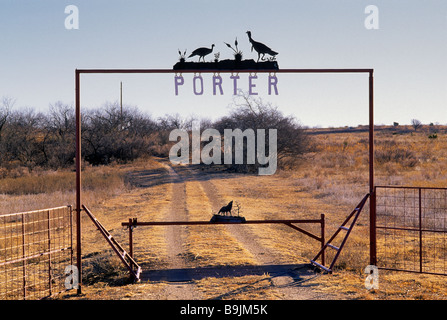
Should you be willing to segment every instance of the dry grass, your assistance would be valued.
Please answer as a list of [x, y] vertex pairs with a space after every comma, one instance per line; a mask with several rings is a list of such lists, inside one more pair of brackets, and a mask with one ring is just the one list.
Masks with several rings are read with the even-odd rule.
[[[368, 192], [368, 181], [367, 134], [357, 134], [341, 133], [316, 137], [321, 141], [319, 149], [302, 167], [300, 171], [293, 174], [307, 190], [313, 194], [313, 198], [320, 199], [333, 205], [338, 205], [339, 209], [328, 216], [330, 223], [328, 234], [332, 234], [331, 227], [336, 227], [360, 199], [362, 195]], [[347, 293], [349, 298], [356, 299], [446, 299], [447, 291], [443, 285], [446, 277], [440, 276], [424, 275], [380, 271], [380, 289], [373, 292], [367, 291], [364, 286], [366, 275], [362, 272], [369, 262], [369, 252], [368, 207], [366, 207], [337, 264], [336, 273], [318, 278], [325, 291]], [[447, 187], [447, 135], [438, 133], [437, 139], [429, 139], [426, 132], [398, 134], [377, 132], [376, 137], [376, 168], [375, 177], [377, 185], [403, 185], [410, 186]], [[404, 248], [396, 248], [402, 252]]]
[[[95, 216], [124, 248], [128, 248], [129, 243], [128, 238], [128, 231], [120, 225], [123, 222], [127, 222], [129, 218], [136, 218], [141, 221], [162, 221], [166, 214], [168, 206], [172, 199], [166, 196], [170, 194], [171, 184], [160, 184], [149, 188], [129, 188], [123, 189], [119, 195], [111, 195], [90, 203], [86, 200], [83, 201], [91, 210]], [[142, 228], [135, 232], [134, 243], [134, 251], [137, 253], [138, 261], [143, 261], [145, 268], [162, 267], [165, 263], [167, 252], [165, 237], [165, 228]], [[84, 216], [82, 221], [83, 229], [83, 255], [94, 257], [104, 251], [110, 251], [110, 247], [87, 216]], [[158, 162], [151, 160], [146, 162], [136, 163], [132, 167], [121, 168], [125, 172], [130, 172], [130, 170], [147, 170], [164, 168]], [[115, 261], [117, 270], [125, 271], [119, 260], [114, 254], [110, 254], [110, 258]], [[122, 282], [123, 274], [116, 271], [117, 279]], [[106, 275], [102, 280], [110, 282]], [[91, 273], [95, 273], [94, 268], [90, 268]], [[89, 262], [89, 258], [83, 261]]]
[[[13, 213], [66, 205], [75, 203], [75, 172], [66, 170], [64, 171], [46, 171], [38, 173], [27, 174], [16, 178], [8, 177], [0, 180], [0, 203], [1, 209], [0, 214]], [[85, 191], [83, 196], [85, 203], [94, 204], [103, 202], [105, 200], [120, 194], [129, 189], [124, 178], [127, 172], [131, 171], [133, 166], [116, 165], [114, 166], [87, 167], [83, 170], [82, 179], [83, 190]]]
[[331, 275], [323, 275], [317, 279], [319, 285], [318, 288], [322, 292], [342, 292], [346, 294], [345, 299], [362, 300], [445, 300], [447, 297], [447, 290], [445, 287], [445, 276], [426, 275], [424, 274], [420, 275], [402, 272], [395, 272], [379, 270], [379, 289], [373, 290], [365, 290], [365, 279], [367, 275], [359, 271], [357, 272], [345, 270], [341, 270]]
[[[332, 234], [348, 214], [368, 191], [368, 145], [367, 134], [340, 133], [316, 137], [319, 148], [314, 154], [309, 154], [307, 160], [294, 172], [287, 171], [279, 172], [274, 177], [242, 176], [235, 179], [226, 179], [217, 181], [227, 201], [233, 199], [243, 204], [244, 216], [250, 219], [287, 218], [314, 218], [325, 212], [327, 219], [327, 236]], [[369, 263], [369, 224], [368, 220], [369, 208], [365, 206], [363, 213], [338, 261], [335, 274], [321, 277], [316, 280], [326, 292], [346, 294], [344, 298], [365, 299], [446, 299], [447, 291], [443, 285], [446, 277], [381, 271], [380, 289], [373, 292], [366, 290], [364, 284], [366, 276], [362, 271]], [[438, 133], [437, 139], [429, 139], [425, 132], [400, 134], [385, 134], [379, 132], [376, 137], [376, 156], [382, 157], [376, 163], [376, 184], [441, 187], [447, 187], [447, 135]], [[260, 238], [263, 245], [275, 249], [283, 255], [285, 262], [291, 261], [297, 263], [313, 258], [319, 245], [305, 236], [276, 227], [260, 228], [254, 225], [251, 230]]]
[[[315, 136], [314, 141], [317, 149], [306, 157], [294, 171], [279, 171], [273, 176], [231, 174], [210, 181], [218, 188], [220, 197], [226, 202], [233, 200], [241, 203], [243, 216], [249, 219], [297, 218], [318, 218], [322, 212], [326, 215], [327, 227], [326, 237], [332, 234], [354, 207], [369, 190], [368, 181], [368, 133], [336, 133]], [[371, 292], [364, 288], [365, 275], [362, 271], [369, 262], [369, 237], [368, 206], [366, 206], [338, 261], [336, 271], [333, 275], [323, 275], [311, 281], [323, 293], [335, 293], [346, 299], [445, 299], [447, 294], [445, 287], [445, 277], [380, 271], [380, 289]], [[426, 132], [394, 134], [378, 131], [376, 135], [376, 184], [442, 187], [447, 186], [447, 135], [439, 132], [436, 139], [429, 139]], [[159, 162], [146, 162], [127, 166], [108, 168], [97, 168], [99, 177], [107, 177], [115, 182], [109, 185], [104, 178], [101, 188], [93, 188], [85, 193], [85, 201], [99, 219], [123, 245], [127, 246], [127, 233], [119, 224], [132, 217], [148, 221], [165, 220], [172, 198], [172, 187], [171, 183], [157, 184], [147, 188], [129, 188], [122, 179], [126, 172], [143, 168], [164, 168]], [[226, 228], [216, 226], [208, 229], [188, 228], [185, 244], [187, 252], [195, 258], [194, 263], [198, 266], [251, 264], [256, 263], [250, 253], [233, 238]], [[285, 263], [307, 263], [318, 251], [319, 243], [285, 226], [249, 226], [250, 232], [254, 234], [262, 245], [273, 250], [283, 257]], [[276, 290], [268, 284], [270, 278], [266, 275], [231, 278], [209, 278], [196, 281], [197, 286], [205, 298], [218, 296], [223, 291], [232, 293], [231, 298], [244, 299], [280, 299]], [[114, 286], [106, 279], [95, 279], [95, 283], [85, 289], [85, 298], [96, 299], [156, 299], [162, 296], [165, 283], [148, 283]], [[148, 267], [164, 267], [167, 258], [166, 229], [162, 227], [146, 228], [136, 230], [134, 248], [138, 261]], [[0, 203], [9, 213], [19, 208], [33, 209], [62, 204], [73, 203], [74, 194], [70, 191], [62, 191], [55, 187], [51, 193], [22, 195], [11, 194], [0, 196]], [[187, 199], [187, 208], [190, 220], [208, 220], [213, 209], [199, 181], [188, 181], [186, 185]], [[85, 253], [93, 258], [100, 252], [107, 250], [107, 245], [89, 221], [85, 219]], [[318, 235], [318, 229], [311, 226], [302, 227]], [[114, 172], [118, 175], [117, 181], [112, 178]], [[15, 208], [10, 202], [20, 203]], [[93, 182], [101, 179], [92, 178]], [[5, 188], [0, 181], [0, 188]]]

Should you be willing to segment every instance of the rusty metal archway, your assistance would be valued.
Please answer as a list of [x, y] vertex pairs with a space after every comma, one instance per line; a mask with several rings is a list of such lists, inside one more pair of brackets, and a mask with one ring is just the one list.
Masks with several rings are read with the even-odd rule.
[[286, 69], [264, 70], [257, 69], [235, 70], [211, 70], [200, 69], [196, 70], [151, 69], [75, 69], [75, 95], [76, 129], [76, 230], [77, 264], [79, 279], [78, 293], [81, 294], [82, 274], [81, 218], [82, 205], [81, 148], [81, 74], [151, 74], [202, 73], [230, 73], [234, 72], [243, 73], [287, 73], [291, 74], [312, 73], [316, 74], [333, 73], [341, 74], [352, 73], [365, 73], [369, 75], [368, 83], [369, 93], [369, 176], [370, 210], [370, 264], [377, 265], [376, 248], [376, 213], [375, 209], [376, 199], [374, 184], [374, 76], [374, 69], [357, 69], [344, 68], [340, 69]]

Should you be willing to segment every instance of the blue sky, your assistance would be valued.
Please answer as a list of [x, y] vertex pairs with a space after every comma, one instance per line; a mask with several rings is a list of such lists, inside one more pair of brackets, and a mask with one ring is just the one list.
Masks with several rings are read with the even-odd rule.
[[[253, 38], [268, 45], [279, 53], [277, 60], [280, 68], [375, 68], [375, 124], [409, 123], [415, 117], [423, 122], [447, 124], [447, 0], [412, 1], [408, 0], [378, 1], [344, 0], [280, 1], [253, 1], [236, 0], [218, 1], [192, 0], [188, 1], [88, 0], [0, 0], [0, 98], [6, 96], [16, 99], [15, 109], [32, 107], [39, 111], [47, 112], [49, 104], [59, 101], [69, 104], [74, 104], [74, 69], [80, 68], [171, 68], [178, 60], [178, 49], [190, 52], [198, 47], [216, 45], [213, 53], [220, 52], [220, 59], [232, 58], [231, 50], [222, 42], [233, 43], [236, 36], [245, 59], [256, 59], [256, 54], [251, 52], [246, 32], [251, 29]], [[198, 97], [192, 93], [192, 75], [184, 74], [185, 83], [177, 97], [174, 93], [174, 74], [162, 75], [82, 75], [82, 108], [100, 108], [106, 101], [113, 102], [119, 100], [119, 85], [122, 80], [124, 104], [136, 106], [156, 118], [170, 112], [214, 119], [227, 114], [233, 101], [230, 74], [222, 74], [225, 95], [213, 96], [211, 87], [212, 75], [204, 74], [204, 94]], [[267, 96], [266, 77], [260, 74], [257, 83], [258, 97], [275, 105], [287, 115], [292, 114], [305, 126], [352, 126], [368, 123], [367, 75], [292, 75], [278, 74], [279, 96]], [[67, 30], [64, 23], [67, 15], [64, 11], [67, 5], [76, 5], [79, 10], [79, 30]], [[368, 15], [364, 12], [367, 5], [375, 5], [379, 10], [379, 30], [367, 30], [363, 23]], [[248, 90], [247, 76], [241, 74], [240, 89]]]

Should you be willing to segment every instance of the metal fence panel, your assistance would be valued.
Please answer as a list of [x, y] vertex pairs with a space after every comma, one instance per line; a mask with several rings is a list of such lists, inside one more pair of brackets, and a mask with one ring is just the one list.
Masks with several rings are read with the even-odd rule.
[[65, 266], [73, 265], [72, 218], [72, 206], [62, 207], [19, 213], [0, 215], [0, 299], [4, 300], [15, 299], [41, 299], [65, 291]]
[[390, 186], [386, 187], [378, 186], [376, 190], [377, 201], [376, 205], [377, 217], [377, 248], [378, 266], [384, 269], [447, 275], [447, 242], [447, 188], [399, 187]]

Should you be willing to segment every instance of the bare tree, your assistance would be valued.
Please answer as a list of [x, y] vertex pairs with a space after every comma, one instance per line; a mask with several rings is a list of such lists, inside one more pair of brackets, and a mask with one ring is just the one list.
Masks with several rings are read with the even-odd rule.
[[2, 131], [5, 125], [6, 124], [11, 111], [15, 103], [15, 99], [6, 96], [2, 98], [2, 103], [0, 106], [0, 140], [1, 142], [2, 135]]
[[[277, 157], [279, 166], [284, 165], [287, 159], [289, 163], [295, 162], [310, 148], [310, 138], [297, 120], [292, 116], [286, 116], [276, 107], [259, 99], [255, 99], [247, 94], [241, 92], [236, 98], [233, 105], [233, 109], [229, 116], [224, 117], [218, 120], [215, 124], [215, 128], [223, 135], [225, 129], [240, 129], [243, 131], [250, 128], [256, 132], [257, 129], [265, 129], [267, 134], [269, 129], [277, 129]], [[258, 167], [258, 163], [253, 167], [244, 165], [249, 171]], [[266, 143], [265, 150], [268, 150], [268, 138], [266, 137]]]
[[423, 124], [422, 126], [422, 122], [417, 119], [412, 119], [411, 122], [412, 125], [415, 131], [416, 131], [421, 128], [422, 128]]
[[43, 141], [41, 138], [44, 131], [43, 125], [45, 122], [45, 116], [41, 113], [37, 113], [32, 109], [22, 109], [24, 110], [12, 112], [9, 117], [7, 124], [5, 126], [3, 140], [1, 145], [2, 149], [2, 160], [7, 162], [14, 161], [18, 161], [22, 166], [26, 166], [30, 171], [36, 166], [41, 166], [45, 164], [45, 158], [42, 152], [42, 147]]
[[193, 123], [196, 119], [196, 118], [192, 116], [185, 118], [181, 118], [183, 117], [179, 114], [177, 113], [173, 115], [166, 114], [164, 117], [159, 117], [158, 120], [158, 126], [160, 130], [166, 130], [170, 131], [174, 129], [191, 130]]
[[52, 168], [66, 167], [74, 163], [75, 151], [75, 111], [73, 107], [59, 101], [50, 105], [50, 112], [46, 118], [45, 133], [43, 147], [43, 151], [47, 164]]
[[88, 111], [83, 122], [83, 134], [82, 138], [85, 143], [83, 145], [83, 153], [87, 161], [94, 164], [106, 164], [114, 160], [123, 161], [132, 160], [149, 153], [151, 142], [151, 134], [157, 130], [155, 122], [148, 116], [139, 113], [136, 108], [128, 107], [124, 108], [121, 114], [120, 106], [116, 103], [106, 104], [103, 108]]

